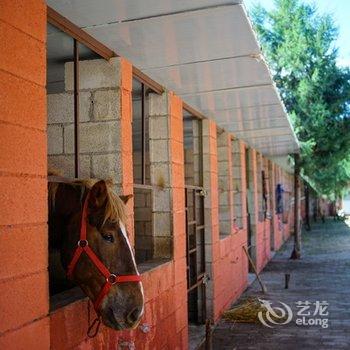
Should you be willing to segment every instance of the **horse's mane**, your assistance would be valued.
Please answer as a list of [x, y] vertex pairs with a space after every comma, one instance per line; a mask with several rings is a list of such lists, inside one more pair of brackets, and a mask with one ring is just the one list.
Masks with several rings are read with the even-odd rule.
[[[125, 224], [127, 217], [126, 212], [126, 208], [124, 203], [117, 194], [114, 189], [115, 185], [111, 179], [103, 180], [105, 181], [107, 192], [107, 201], [104, 215], [103, 224], [107, 221], [116, 222], [121, 221]], [[100, 181], [100, 179], [79, 179], [65, 184], [69, 186], [75, 187], [79, 186], [82, 190], [82, 197], [86, 189], [91, 189], [93, 185]], [[58, 188], [60, 184], [59, 182], [49, 182], [49, 204], [52, 209], [54, 209], [55, 199]], [[55, 176], [61, 176], [59, 172], [54, 170], [49, 170], [48, 175]]]

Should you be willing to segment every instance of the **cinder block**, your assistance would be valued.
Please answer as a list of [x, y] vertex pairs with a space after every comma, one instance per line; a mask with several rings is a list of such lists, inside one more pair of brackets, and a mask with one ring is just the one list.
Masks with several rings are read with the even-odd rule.
[[120, 119], [121, 115], [121, 106], [120, 102], [121, 100], [120, 93], [120, 89], [111, 89], [107, 90], [99, 90], [94, 92], [93, 97], [93, 118], [98, 121], [103, 120]]
[[[117, 152], [120, 148], [120, 123], [116, 122], [97, 122], [95, 123], [82, 123], [80, 126], [80, 152], [84, 153]], [[65, 153], [72, 154], [74, 151], [74, 125], [70, 125], [64, 128], [64, 149]]]
[[[72, 93], [60, 93], [58, 94], [51, 94], [47, 95], [47, 104], [48, 120], [48, 124], [63, 123], [74, 123], [74, 99]], [[91, 97], [91, 92], [79, 92], [79, 121], [81, 122], [90, 121]]]
[[[58, 171], [64, 176], [71, 177], [75, 177], [75, 164], [74, 155], [49, 155], [48, 158], [48, 165], [49, 169]], [[79, 159], [80, 167], [79, 165], [80, 175], [78, 175], [82, 178], [90, 178], [91, 176], [90, 159], [90, 155], [80, 155]]]
[[63, 152], [63, 127], [60, 125], [48, 125], [47, 131], [48, 145], [48, 153], [49, 155], [58, 154], [62, 154]]
[[[24, 126], [27, 126], [39, 129], [45, 132], [47, 127], [46, 112], [46, 88], [36, 85], [3, 71], [0, 71], [0, 91], [6, 91], [6, 98], [1, 100], [0, 107], [0, 119], [7, 122], [14, 123]], [[0, 5], [4, 3], [1, 0]]]
[[166, 189], [160, 190], [157, 189], [153, 190], [153, 210], [156, 212], [169, 212], [171, 209], [171, 200], [170, 189]]
[[14, 331], [8, 332], [4, 334], [0, 337], [0, 348], [8, 350], [19, 350], [32, 349], [41, 350], [50, 349], [50, 320], [48, 316], [46, 318], [33, 322], [29, 324]]
[[47, 315], [48, 311], [48, 302], [49, 298], [48, 293], [48, 274], [46, 268], [44, 271], [33, 275], [3, 282], [0, 291], [0, 301], [1, 315], [6, 315], [6, 317], [0, 317], [0, 332], [4, 332], [9, 329], [18, 328], [22, 325], [31, 321]]
[[149, 121], [149, 135], [150, 139], [157, 140], [165, 139], [169, 139], [169, 124], [168, 126], [169, 121], [169, 117], [167, 116], [160, 116], [156, 115], [154, 116], [150, 116]]
[[172, 241], [171, 237], [163, 237], [155, 236], [154, 239], [154, 256], [155, 258], [159, 257], [164, 258], [169, 258], [171, 257], [172, 245]]
[[2, 48], [0, 52], [0, 69], [11, 73], [41, 86], [45, 86], [46, 82], [46, 48], [45, 44], [30, 36], [5, 22], [0, 21], [0, 41], [2, 44]]
[[25, 128], [5, 123], [0, 123], [1, 146], [0, 159], [0, 170], [13, 173], [21, 173], [47, 175], [46, 162], [46, 157], [47, 153], [46, 148], [46, 134], [44, 131]]
[[25, 1], [25, 3], [21, 3], [20, 1], [2, 0], [0, 3], [0, 17], [4, 22], [8, 23], [14, 27], [19, 29], [23, 32], [27, 33], [31, 36], [34, 37], [43, 43], [46, 41], [46, 5], [43, 1], [29, 0]]
[[0, 214], [0, 225], [8, 225], [28, 223], [42, 223], [47, 222], [47, 182], [46, 178], [41, 178], [0, 176]]
[[241, 177], [241, 169], [242, 171], [241, 167], [237, 166], [233, 166], [232, 169], [232, 174], [234, 179], [240, 179]]
[[167, 163], [156, 163], [150, 165], [151, 183], [156, 185], [157, 186], [161, 185], [161, 183], [165, 187], [170, 187], [170, 171], [169, 164]]
[[218, 192], [219, 196], [220, 210], [220, 212], [222, 207], [223, 209], [223, 206], [229, 206], [230, 201], [229, 200], [229, 195], [230, 195], [229, 191], [225, 190], [221, 191]]
[[170, 157], [169, 156], [169, 144], [168, 140], [150, 140], [150, 159], [151, 163], [164, 162], [168, 162]]
[[171, 217], [170, 213], [158, 212], [154, 212], [153, 215], [153, 231], [155, 236], [171, 236], [172, 232], [171, 227]]
[[101, 178], [111, 178], [117, 183], [121, 182], [122, 175], [121, 162], [121, 157], [120, 153], [112, 153], [114, 154], [91, 155], [92, 165], [92, 177]]
[[[4, 226], [0, 231], [0, 254], [1, 258], [0, 271], [0, 279], [5, 279], [17, 276], [31, 273], [47, 269], [47, 224], [41, 224], [39, 225], [17, 226]], [[17, 243], [21, 241], [21, 245]], [[32, 254], [34, 250], [36, 254]]]
[[217, 154], [218, 162], [227, 162], [229, 158], [228, 148], [226, 147], [218, 147], [217, 150]]
[[169, 99], [168, 94], [169, 93], [165, 92], [161, 95], [153, 93], [149, 93], [149, 115], [152, 116], [165, 116], [169, 115], [170, 111], [169, 110]]
[[[113, 58], [108, 61], [103, 59], [89, 60], [81, 61], [79, 65], [80, 73], [80, 77], [79, 86], [81, 90], [88, 89], [94, 89], [115, 87], [119, 87], [121, 83], [120, 64], [120, 58]], [[66, 91], [72, 91], [74, 88], [73, 66], [73, 62], [69, 62], [65, 64], [65, 87]]]
[[219, 161], [218, 164], [218, 169], [217, 169], [219, 174], [223, 176], [228, 176], [229, 174], [229, 162], [227, 161]]

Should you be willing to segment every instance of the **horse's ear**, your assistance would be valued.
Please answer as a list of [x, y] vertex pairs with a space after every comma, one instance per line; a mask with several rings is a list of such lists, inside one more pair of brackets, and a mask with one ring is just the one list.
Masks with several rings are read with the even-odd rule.
[[106, 205], [107, 197], [107, 186], [105, 180], [101, 180], [96, 183], [93, 186], [90, 191], [89, 198], [89, 206], [90, 210], [98, 210]]
[[127, 202], [134, 196], [131, 194], [127, 195], [123, 195], [119, 196], [120, 198], [124, 203], [126, 206]]

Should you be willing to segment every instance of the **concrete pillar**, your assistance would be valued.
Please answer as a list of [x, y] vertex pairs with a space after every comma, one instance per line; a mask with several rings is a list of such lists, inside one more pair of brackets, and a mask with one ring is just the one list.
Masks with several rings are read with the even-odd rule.
[[257, 158], [257, 154], [256, 150], [250, 148], [247, 149], [248, 155], [247, 174], [248, 172], [248, 186], [247, 195], [249, 212], [250, 218], [251, 240], [250, 244], [252, 248], [249, 250], [252, 259], [255, 264], [257, 261], [257, 245], [258, 219], [259, 210], [258, 201], [258, 197]]
[[220, 243], [219, 240], [219, 211], [218, 205], [219, 201], [218, 196], [218, 184], [217, 153], [216, 124], [210, 120], [203, 120], [203, 179], [204, 177], [203, 186], [207, 193], [204, 203], [205, 211], [205, 243], [206, 265], [206, 270], [210, 277], [210, 279], [207, 285], [207, 318], [213, 318], [216, 314], [214, 299], [217, 293], [218, 283], [215, 279], [216, 274], [219, 274], [218, 267]]
[[219, 205], [219, 223], [220, 237], [224, 237], [231, 234], [233, 232], [234, 204], [233, 200], [232, 167], [231, 137], [231, 136], [228, 132], [217, 132], [217, 148], [218, 170], [218, 183]]
[[[184, 215], [184, 168], [182, 116], [182, 102], [175, 96], [166, 92], [161, 95], [155, 94], [150, 94], [149, 121], [150, 153], [150, 167], [151, 185], [153, 186], [152, 197], [153, 206], [152, 210], [153, 220], [154, 257], [170, 258], [173, 253], [173, 221], [175, 225], [175, 220], [174, 216], [180, 215], [179, 221], [180, 226]], [[185, 234], [184, 225], [178, 234]], [[182, 255], [185, 256], [185, 249]]]
[[237, 139], [231, 141], [232, 145], [232, 174], [233, 182], [234, 204], [234, 215], [236, 219], [236, 225], [241, 229], [246, 229], [247, 225], [246, 218], [246, 205], [247, 196], [246, 187], [247, 189], [246, 180], [246, 165], [245, 150], [245, 146], [243, 142]]

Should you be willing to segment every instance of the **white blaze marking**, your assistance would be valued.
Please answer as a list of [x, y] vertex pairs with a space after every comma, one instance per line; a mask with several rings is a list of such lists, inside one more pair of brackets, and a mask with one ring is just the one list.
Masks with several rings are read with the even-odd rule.
[[[130, 242], [127, 235], [125, 226], [119, 219], [119, 225], [124, 237], [126, 241], [131, 254], [135, 270], [136, 270], [137, 275], [139, 275], [136, 262], [134, 255], [133, 250], [130, 244]], [[143, 299], [144, 301], [144, 293], [143, 286], [141, 282], [138, 283], [140, 283], [141, 291]], [[143, 305], [142, 313], [143, 315], [144, 310], [144, 306]]]

